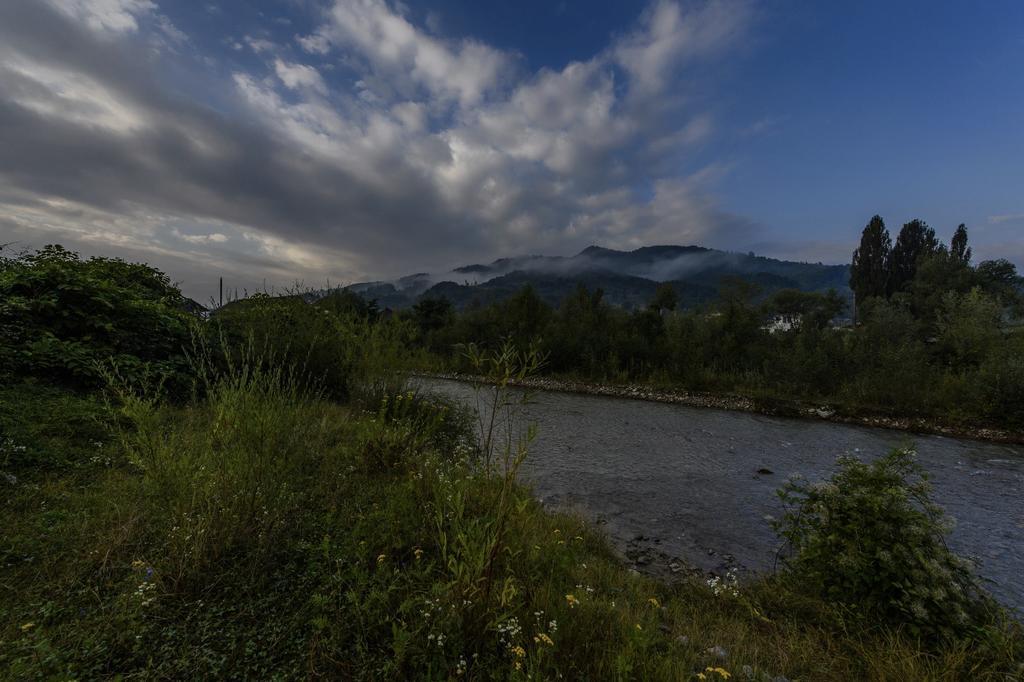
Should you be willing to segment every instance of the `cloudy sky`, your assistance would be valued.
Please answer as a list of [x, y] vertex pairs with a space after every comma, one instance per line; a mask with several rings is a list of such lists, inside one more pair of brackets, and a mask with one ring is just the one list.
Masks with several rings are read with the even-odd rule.
[[869, 216], [880, 212], [893, 228], [918, 215], [947, 238], [958, 222], [968, 223], [978, 257], [1024, 259], [1024, 5], [1016, 0], [973, 2], [654, 1], [647, 5], [619, 0], [440, 0], [432, 2], [381, 0], [1, 0], [0, 5], [0, 241], [34, 248], [53, 241], [84, 252], [145, 260], [167, 271], [190, 295], [207, 301], [221, 275], [230, 288], [341, 283], [427, 271], [524, 253], [571, 254], [591, 244], [625, 249], [647, 244], [697, 244], [813, 261], [845, 262]]

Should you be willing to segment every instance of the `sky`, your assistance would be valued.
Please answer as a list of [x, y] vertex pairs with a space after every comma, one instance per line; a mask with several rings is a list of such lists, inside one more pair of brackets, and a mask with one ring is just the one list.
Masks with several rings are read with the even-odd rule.
[[692, 244], [812, 262], [847, 263], [865, 224], [877, 212], [894, 233], [910, 218], [923, 218], [947, 241], [958, 224], [967, 223], [976, 259], [1007, 258], [1024, 267], [1024, 4], [1016, 0], [825, 3], [813, 1], [552, 0], [406, 0], [3, 0], [0, 4], [0, 242], [20, 250], [57, 242], [87, 255], [117, 256], [158, 266], [196, 300], [209, 300], [222, 276], [229, 290], [346, 284], [526, 254], [571, 255], [592, 244], [624, 250], [652, 244]]

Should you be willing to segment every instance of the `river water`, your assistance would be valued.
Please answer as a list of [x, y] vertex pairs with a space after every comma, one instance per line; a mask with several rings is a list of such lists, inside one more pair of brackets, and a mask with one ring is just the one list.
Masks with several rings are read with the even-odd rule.
[[[525, 421], [535, 424], [539, 432], [520, 474], [548, 508], [575, 511], [604, 528], [617, 548], [642, 571], [669, 576], [684, 564], [709, 572], [771, 570], [780, 542], [767, 521], [783, 510], [775, 492], [790, 475], [799, 474], [813, 481], [830, 476], [838, 456], [847, 453], [873, 459], [899, 445], [914, 444], [920, 461], [932, 477], [933, 497], [956, 522], [948, 542], [955, 551], [974, 560], [990, 592], [1004, 604], [1024, 614], [1024, 448], [819, 421], [769, 417], [755, 414], [559, 392], [536, 392], [524, 412]], [[456, 381], [428, 380], [425, 387], [477, 407], [472, 386]]]

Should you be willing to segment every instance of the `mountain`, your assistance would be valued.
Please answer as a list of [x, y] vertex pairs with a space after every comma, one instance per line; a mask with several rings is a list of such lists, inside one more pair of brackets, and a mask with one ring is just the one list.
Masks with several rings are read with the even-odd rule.
[[694, 246], [653, 246], [624, 251], [592, 246], [571, 257], [533, 255], [498, 259], [489, 264], [469, 264], [440, 275], [419, 273], [388, 282], [368, 282], [351, 285], [349, 289], [368, 300], [376, 300], [379, 306], [397, 309], [407, 307], [424, 298], [446, 298], [459, 308], [503, 300], [529, 283], [547, 303], [556, 306], [581, 283], [591, 289], [602, 288], [609, 303], [630, 309], [641, 307], [651, 299], [659, 283], [670, 282], [676, 290], [682, 307], [691, 307], [716, 299], [724, 278], [739, 278], [756, 285], [762, 297], [786, 288], [823, 292], [833, 288], [849, 299], [849, 266], [815, 264], [778, 260], [755, 255], [735, 253]]

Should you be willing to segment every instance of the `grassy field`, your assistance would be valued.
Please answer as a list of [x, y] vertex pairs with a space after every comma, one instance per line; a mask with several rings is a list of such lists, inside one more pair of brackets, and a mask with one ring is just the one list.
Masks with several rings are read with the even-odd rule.
[[918, 641], [899, 629], [869, 622], [854, 612], [805, 595], [784, 575], [745, 584], [701, 581], [665, 586], [626, 570], [601, 536], [577, 518], [546, 513], [514, 478], [520, 447], [481, 452], [470, 413], [435, 399], [403, 393], [368, 405], [341, 405], [306, 394], [279, 372], [242, 370], [209, 384], [204, 396], [184, 405], [168, 405], [125, 393], [105, 399], [27, 383], [0, 389], [0, 513], [3, 519], [0, 572], [0, 677], [7, 679], [293, 679], [319, 677], [338, 679], [965, 680], [1019, 680], [1023, 650], [1020, 627], [995, 615], [970, 638], [940, 642]]

